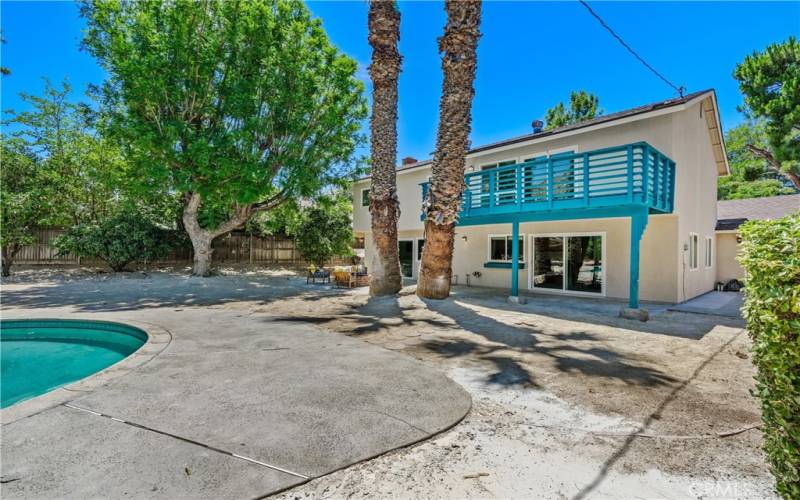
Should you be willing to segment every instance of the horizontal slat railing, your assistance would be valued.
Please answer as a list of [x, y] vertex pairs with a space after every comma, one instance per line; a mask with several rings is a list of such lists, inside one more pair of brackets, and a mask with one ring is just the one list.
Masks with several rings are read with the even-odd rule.
[[[645, 142], [641, 142], [580, 153], [566, 153], [537, 158], [524, 162], [466, 174], [461, 217], [478, 216], [505, 213], [590, 208], [635, 204], [647, 206], [651, 211], [668, 213], [673, 210], [675, 162]], [[422, 183], [423, 199], [428, 196], [428, 183]]]

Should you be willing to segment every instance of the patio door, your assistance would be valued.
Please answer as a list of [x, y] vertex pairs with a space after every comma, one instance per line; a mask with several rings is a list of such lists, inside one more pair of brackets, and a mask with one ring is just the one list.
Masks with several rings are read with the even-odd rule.
[[528, 288], [537, 291], [558, 292], [576, 294], [605, 295], [605, 233], [567, 233], [565, 234], [555, 234], [531, 235], [531, 254], [528, 275]]
[[413, 274], [413, 240], [409, 239], [402, 239], [398, 241], [399, 251], [399, 257], [401, 268], [401, 273], [403, 277], [411, 278]]

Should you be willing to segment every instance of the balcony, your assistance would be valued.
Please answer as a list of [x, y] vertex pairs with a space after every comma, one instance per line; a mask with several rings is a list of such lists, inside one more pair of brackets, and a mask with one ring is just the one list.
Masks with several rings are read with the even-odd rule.
[[[459, 225], [467, 225], [517, 221], [550, 220], [614, 216], [635, 213], [672, 213], [674, 201], [675, 162], [645, 142], [639, 142], [581, 153], [566, 153], [535, 158], [519, 163], [466, 174]], [[422, 183], [423, 200], [428, 194], [428, 183]]]

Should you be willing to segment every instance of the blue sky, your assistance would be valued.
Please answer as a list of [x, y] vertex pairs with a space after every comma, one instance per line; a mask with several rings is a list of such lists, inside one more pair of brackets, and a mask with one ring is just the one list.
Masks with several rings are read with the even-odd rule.
[[[530, 131], [530, 123], [575, 88], [595, 92], [607, 113], [675, 96], [675, 92], [637, 62], [576, 2], [486, 2], [483, 8], [482, 37], [479, 48], [473, 119], [472, 143], [476, 146]], [[689, 92], [713, 87], [717, 89], [724, 128], [734, 127], [742, 119], [736, 108], [742, 100], [731, 71], [747, 54], [800, 32], [800, 2], [758, 3], [591, 2], [594, 9], [655, 68]], [[7, 42], [2, 48], [2, 64], [12, 69], [12, 76], [2, 78], [2, 108], [23, 109], [18, 92], [40, 93], [43, 76], [57, 82], [67, 76], [74, 87], [75, 100], [80, 99], [88, 83], [101, 83], [104, 74], [90, 56], [78, 49], [83, 25], [75, 5], [68, 2], [1, 2], [0, 23]], [[428, 157], [435, 144], [441, 76], [436, 43], [445, 22], [442, 2], [401, 2], [401, 50], [404, 60], [400, 83], [398, 156]], [[334, 44], [361, 63], [360, 77], [366, 80], [371, 51], [367, 41], [367, 2], [309, 2], [312, 12], [321, 19]]]

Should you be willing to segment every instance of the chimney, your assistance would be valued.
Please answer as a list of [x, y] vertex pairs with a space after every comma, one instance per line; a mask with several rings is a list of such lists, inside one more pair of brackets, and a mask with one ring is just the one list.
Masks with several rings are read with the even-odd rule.
[[416, 163], [419, 161], [417, 159], [409, 156], [410, 157], [404, 157], [401, 161], [402, 165], [405, 166]]
[[538, 119], [534, 119], [532, 123], [533, 133], [541, 133], [544, 125], [543, 121], [542, 121]]

